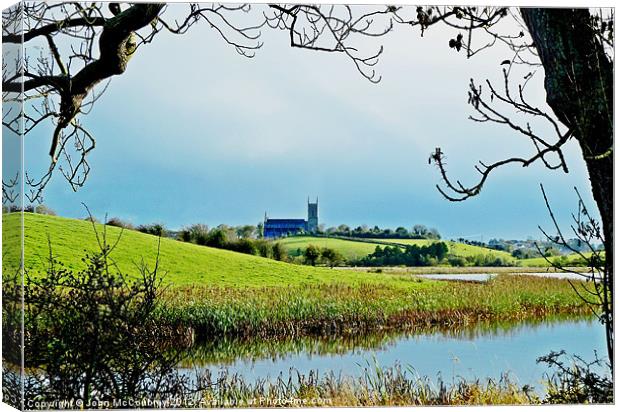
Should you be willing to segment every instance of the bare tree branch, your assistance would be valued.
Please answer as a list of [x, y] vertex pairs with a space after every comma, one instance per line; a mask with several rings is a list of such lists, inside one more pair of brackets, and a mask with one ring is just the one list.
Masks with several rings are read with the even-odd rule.
[[95, 139], [78, 119], [79, 114], [87, 114], [105, 91], [112, 77], [124, 73], [130, 60], [140, 46], [151, 42], [163, 29], [176, 34], [183, 34], [197, 22], [204, 21], [219, 34], [221, 38], [243, 56], [253, 57], [254, 51], [262, 46], [259, 29], [264, 23], [248, 26], [234, 22], [233, 16], [250, 12], [250, 5], [188, 4], [182, 22], [168, 23], [163, 16], [167, 6], [163, 3], [148, 4], [94, 3], [21, 3], [3, 13], [3, 43], [18, 43], [23, 41], [32, 45], [25, 56], [16, 60], [13, 65], [3, 59], [3, 101], [26, 101], [23, 110], [6, 110], [3, 114], [3, 125], [13, 132], [26, 134], [45, 123], [53, 125], [50, 147], [50, 166], [35, 178], [33, 170], [26, 174], [25, 182], [30, 188], [27, 197], [32, 201], [42, 201], [43, 191], [57, 168], [74, 191], [83, 186], [90, 170], [86, 156], [95, 148]]
[[[341, 53], [347, 56], [354, 64], [359, 73], [373, 83], [378, 83], [381, 79], [374, 69], [383, 50], [382, 45], [376, 51], [364, 54], [353, 45], [354, 40], [350, 39], [353, 34], [362, 37], [380, 37], [390, 32], [393, 27], [392, 17], [396, 8], [389, 6], [383, 9], [355, 14], [349, 5], [282, 5], [270, 4], [271, 13], [265, 13], [266, 22], [271, 28], [288, 31], [291, 47], [306, 49], [315, 51]], [[381, 28], [374, 27], [379, 25], [383, 21]]]
[[[474, 167], [480, 175], [479, 181], [471, 186], [465, 186], [458, 179], [454, 182], [449, 178], [446, 168], [445, 156], [439, 147], [430, 157], [429, 162], [438, 166], [445, 188], [437, 185], [439, 192], [450, 201], [462, 201], [479, 194], [489, 176], [494, 170], [507, 165], [514, 164], [527, 167], [538, 161], [544, 164], [546, 168], [553, 170], [560, 169], [568, 174], [568, 168], [562, 150], [564, 145], [572, 135], [572, 130], [563, 131], [561, 126], [556, 120], [540, 109], [527, 103], [523, 94], [524, 84], [519, 85], [517, 96], [513, 95], [509, 87], [509, 72], [503, 69], [504, 85], [503, 91], [498, 91], [487, 79], [486, 84], [488, 96], [483, 94], [482, 86], [476, 86], [472, 78], [470, 85], [468, 102], [478, 115], [469, 117], [472, 121], [504, 124], [525, 137], [531, 142], [535, 150], [535, 154], [524, 157], [513, 157], [487, 164], [481, 161]], [[553, 141], [534, 132], [529, 122], [522, 124], [503, 113], [497, 107], [498, 103], [524, 115], [543, 120], [550, 125], [555, 135]], [[549, 155], [554, 155], [558, 159], [548, 160]]]

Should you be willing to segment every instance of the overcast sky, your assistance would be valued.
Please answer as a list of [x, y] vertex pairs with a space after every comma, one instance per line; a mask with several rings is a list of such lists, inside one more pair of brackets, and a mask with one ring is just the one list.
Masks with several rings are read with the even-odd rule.
[[[320, 198], [319, 221], [329, 226], [341, 224], [409, 227], [419, 223], [437, 228], [444, 237], [507, 238], [541, 237], [537, 225], [551, 226], [538, 185], [543, 182], [561, 220], [566, 223], [578, 203], [572, 186], [579, 188], [593, 210], [587, 174], [575, 141], [565, 147], [570, 173], [551, 172], [538, 165], [527, 168], [515, 166], [496, 171], [489, 179], [481, 195], [462, 203], [447, 202], [434, 187], [440, 181], [437, 169], [426, 161], [435, 147], [441, 147], [447, 157], [449, 174], [466, 184], [475, 182], [474, 166], [479, 159], [488, 163], [513, 155], [530, 156], [534, 150], [525, 138], [500, 125], [479, 124], [467, 119], [473, 110], [467, 104], [468, 79], [501, 81], [501, 61], [511, 57], [507, 49], [494, 47], [469, 60], [446, 45], [455, 32], [442, 28], [429, 30], [422, 39], [417, 30], [402, 26], [385, 37], [359, 43], [371, 53], [381, 43], [386, 48], [376, 69], [382, 77], [380, 84], [372, 84], [357, 72], [353, 63], [342, 55], [289, 48], [287, 34], [267, 29], [262, 31], [263, 46], [252, 60], [240, 56], [205, 24], [198, 24], [184, 36], [160, 35], [153, 43], [138, 49], [124, 75], [115, 77], [91, 113], [81, 119], [97, 139], [97, 147], [91, 156], [92, 171], [85, 187], [74, 193], [58, 175], [45, 192], [45, 203], [64, 216], [84, 217], [83, 202], [101, 219], [105, 213], [139, 223], [162, 222], [172, 229], [196, 222], [233, 225], [260, 222], [265, 211], [272, 217], [305, 217], [307, 196]], [[26, 164], [33, 170], [48, 162], [50, 131], [43, 129], [27, 138]], [[541, 69], [527, 87], [530, 100], [545, 108]]]

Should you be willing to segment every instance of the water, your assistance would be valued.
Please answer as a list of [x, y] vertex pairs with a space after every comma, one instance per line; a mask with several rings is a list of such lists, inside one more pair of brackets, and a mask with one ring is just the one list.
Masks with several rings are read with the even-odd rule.
[[[431, 274], [415, 275], [422, 278], [440, 280], [465, 281], [482, 282], [486, 282], [498, 275], [497, 274], [487, 273], [468, 273], [464, 274]], [[541, 277], [545, 277], [557, 279], [562, 279], [579, 280], [584, 281], [591, 278], [591, 275], [587, 273], [572, 273], [564, 272], [560, 273], [552, 272], [524, 272], [522, 273], [514, 273], [515, 275], [519, 275]]]
[[398, 364], [404, 367], [412, 367], [419, 376], [429, 376], [433, 380], [440, 375], [447, 383], [460, 376], [467, 379], [484, 378], [498, 379], [507, 372], [512, 381], [521, 385], [529, 384], [540, 392], [543, 375], [549, 371], [545, 365], [536, 363], [536, 359], [553, 351], [565, 350], [569, 355], [576, 354], [587, 360], [593, 359], [595, 349], [601, 357], [606, 354], [604, 329], [599, 323], [589, 320], [565, 320], [533, 324], [521, 324], [510, 327], [501, 326], [404, 335], [360, 337], [353, 339], [304, 339], [296, 341], [276, 342], [232, 343], [210, 347], [196, 348], [192, 358], [179, 368], [190, 373], [206, 369], [216, 373], [224, 369], [242, 376], [247, 383], [262, 379], [275, 380], [281, 374], [288, 376], [290, 369], [294, 368], [304, 375], [315, 369], [321, 374], [332, 372], [355, 377], [363, 375], [365, 366], [377, 364], [386, 367]]
[[419, 277], [428, 279], [441, 280], [463, 281], [484, 282], [488, 281], [497, 275], [493, 274], [483, 273], [480, 274], [472, 273], [470, 274], [436, 274], [416, 275]]
[[[563, 279], [578, 280], [585, 281], [591, 279], [592, 275], [589, 273], [581, 273], [559, 272], [532, 272], [528, 273], [522, 273], [522, 275], [532, 276], [545, 277], [559, 279]], [[600, 275], [596, 275], [596, 279], [600, 279]]]

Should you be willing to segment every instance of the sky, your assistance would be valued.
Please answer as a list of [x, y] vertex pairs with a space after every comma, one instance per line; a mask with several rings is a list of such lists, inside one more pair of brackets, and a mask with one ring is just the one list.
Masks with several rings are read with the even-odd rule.
[[[342, 55], [290, 48], [286, 32], [262, 29], [263, 46], [253, 59], [242, 58], [206, 24], [198, 24], [182, 37], [164, 33], [135, 53], [125, 74], [113, 78], [107, 90], [90, 114], [80, 119], [98, 141], [90, 159], [92, 169], [85, 187], [74, 193], [60, 175], [54, 177], [44, 195], [44, 203], [63, 216], [85, 217], [84, 202], [97, 217], [118, 216], [135, 224], [161, 222], [173, 230], [194, 223], [241, 225], [258, 223], [266, 212], [273, 218], [305, 218], [307, 197], [319, 198], [319, 221], [329, 227], [341, 224], [392, 227], [422, 224], [437, 228], [444, 238], [467, 237], [473, 239], [542, 237], [537, 225], [552, 228], [539, 187], [542, 182], [556, 213], [566, 229], [578, 204], [573, 186], [578, 189], [594, 213], [586, 169], [575, 140], [564, 149], [570, 172], [548, 171], [542, 165], [505, 167], [492, 174], [480, 195], [464, 202], [450, 203], [434, 187], [441, 180], [437, 168], [427, 162], [430, 153], [440, 146], [447, 157], [448, 173], [466, 184], [476, 182], [474, 166], [479, 159], [487, 163], [516, 155], [531, 156], [534, 149], [525, 137], [502, 125], [480, 124], [467, 119], [474, 111], [467, 103], [468, 80], [501, 82], [501, 62], [511, 56], [507, 49], [495, 46], [470, 59], [448, 47], [448, 40], [456, 34], [445, 28], [433, 28], [420, 37], [419, 30], [401, 26], [383, 38], [365, 40], [356, 44], [372, 53], [381, 44], [385, 47], [376, 69], [383, 79], [374, 85], [360, 75], [351, 61]], [[35, 171], [47, 166], [51, 131], [43, 127], [26, 138], [25, 168]], [[528, 99], [545, 109], [541, 68], [527, 88]], [[548, 128], [543, 127], [541, 133], [551, 136]]]

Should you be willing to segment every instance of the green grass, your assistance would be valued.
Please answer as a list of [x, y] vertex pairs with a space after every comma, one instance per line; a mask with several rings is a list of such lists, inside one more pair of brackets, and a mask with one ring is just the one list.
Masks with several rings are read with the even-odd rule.
[[530, 389], [510, 380], [507, 375], [496, 381], [491, 379], [469, 381], [461, 377], [454, 378], [450, 381], [444, 381], [441, 376], [436, 378], [420, 377], [413, 368], [396, 365], [384, 368], [376, 362], [367, 362], [358, 366], [363, 371], [362, 376], [356, 377], [346, 374], [322, 373], [317, 370], [305, 375], [293, 368], [274, 382], [267, 379], [249, 381], [236, 374], [223, 370], [216, 374], [208, 371], [202, 378], [206, 389], [200, 392], [201, 398], [195, 401], [193, 397], [186, 397], [190, 400], [180, 406], [186, 408], [204, 408], [249, 407], [253, 408], [264, 407], [274, 408], [279, 407], [291, 408], [300, 407], [346, 407], [448, 405], [496, 405], [539, 404], [543, 401]]
[[[496, 257], [503, 257], [507, 259], [513, 259], [510, 253], [472, 245], [452, 241], [442, 240], [448, 245], [449, 253], [457, 256], [464, 257], [480, 255], [492, 255]], [[420, 239], [386, 239], [387, 242], [405, 244], [414, 244], [420, 246], [425, 246], [438, 241], [434, 240]]]
[[[337, 283], [351, 284], [384, 283], [392, 285], [405, 285], [413, 282], [409, 279], [387, 275], [380, 275], [363, 272], [344, 272], [330, 269], [290, 264], [265, 258], [191, 244], [169, 239], [161, 239], [160, 266], [162, 273], [166, 273], [166, 281], [176, 285], [186, 285], [195, 284], [216, 287], [263, 287], [289, 285]], [[48, 261], [49, 251], [47, 237], [51, 241], [54, 257], [70, 270], [81, 270], [84, 266], [82, 259], [86, 251], [93, 252], [97, 250], [97, 242], [92, 226], [89, 222], [59, 217], [25, 213], [25, 267], [32, 273], [44, 273]], [[154, 265], [158, 244], [158, 237], [126, 229], [111, 256], [123, 273], [136, 273], [136, 264], [143, 258], [148, 265]], [[122, 231], [118, 227], [107, 227], [108, 243], [114, 243]], [[3, 215], [3, 225], [7, 226], [14, 225], [19, 218], [17, 214]], [[97, 230], [101, 233], [104, 225], [96, 225]], [[19, 234], [16, 230], [13, 235], [18, 242]], [[10, 239], [6, 238], [4, 243], [10, 243]]]
[[582, 315], [590, 312], [574, 292], [567, 280], [525, 276], [499, 275], [487, 283], [445, 282], [424, 282], [411, 275], [401, 282], [349, 285], [340, 283], [319, 285], [287, 286], [258, 288], [241, 288], [179, 287], [167, 293], [167, 302], [159, 316], [169, 324], [191, 326], [198, 334], [206, 337], [227, 335], [273, 337], [306, 335], [310, 334], [333, 335], [360, 333], [376, 330], [413, 330], [441, 325], [466, 325], [484, 321], [520, 321], [528, 319], [538, 319], [557, 314]]
[[[354, 241], [342, 239], [304, 236], [280, 239], [279, 241], [291, 255], [296, 256], [298, 248], [302, 251], [310, 244], [322, 247], [327, 247], [335, 249], [339, 251], [348, 259], [358, 259], [366, 256], [374, 251], [378, 244], [383, 248], [385, 243], [391, 243], [424, 246], [437, 242], [437, 240], [417, 239], [360, 239], [360, 241]], [[464, 257], [482, 255], [491, 255], [495, 257], [502, 257], [508, 259], [513, 259], [509, 253], [451, 241], [444, 241], [448, 246], [450, 254], [457, 256]]]
[[[588, 263], [580, 256], [576, 254], [570, 254], [572, 255], [560, 256], [556, 256], [550, 257], [546, 259], [543, 257], [531, 258], [519, 260], [521, 266], [528, 267], [546, 267], [551, 266], [547, 259], [560, 265], [565, 267], [568, 266], [572, 266], [587, 267]], [[588, 259], [592, 254], [590, 253], [583, 253]]]
[[[391, 329], [399, 330], [449, 324], [467, 324], [490, 320], [521, 320], [559, 314], [582, 315], [588, 311], [566, 280], [501, 275], [486, 284], [424, 280], [410, 274], [374, 273], [301, 266], [233, 252], [194, 245], [170, 239], [161, 239], [160, 268], [169, 273], [165, 279], [174, 286], [167, 290], [156, 317], [163, 325], [190, 328], [198, 334], [207, 337], [227, 335], [264, 337], [339, 334]], [[31, 273], [44, 274], [48, 255], [48, 235], [52, 243], [54, 256], [68, 268], [78, 270], [85, 266], [81, 260], [86, 251], [97, 251], [96, 239], [90, 222], [42, 215], [25, 214], [25, 237], [26, 267]], [[125, 231], [112, 255], [121, 270], [126, 273], [136, 273], [135, 264], [141, 258], [153, 264], [159, 238], [133, 231]], [[117, 228], [107, 227], [108, 242], [115, 242], [121, 231]], [[14, 225], [18, 215], [3, 215], [3, 225]], [[18, 233], [4, 233], [3, 242], [19, 240]], [[100, 233], [104, 226], [96, 225]]]
[[358, 259], [374, 252], [376, 248], [377, 244], [366, 242], [362, 242], [331, 238], [327, 238], [304, 236], [298, 237], [290, 237], [278, 240], [291, 255], [296, 257], [298, 248], [303, 251], [311, 244], [321, 247], [326, 247], [338, 250], [346, 259]]

